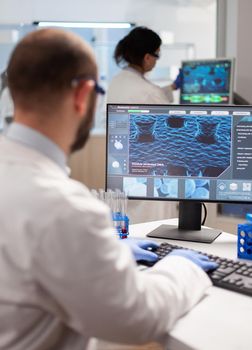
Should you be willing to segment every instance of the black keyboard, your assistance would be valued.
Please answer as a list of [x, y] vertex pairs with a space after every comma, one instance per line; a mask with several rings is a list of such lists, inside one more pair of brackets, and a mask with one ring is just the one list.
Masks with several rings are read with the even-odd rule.
[[[252, 263], [250, 263], [223, 258], [211, 254], [207, 254], [203, 252], [197, 251], [197, 252], [208, 256], [211, 261], [218, 263], [218, 268], [207, 273], [215, 286], [233, 291], [250, 296], [252, 296]], [[153, 250], [158, 256], [160, 260], [168, 254], [175, 249], [188, 249], [183, 247], [166, 243], [162, 243], [157, 249]], [[152, 266], [156, 263], [143, 261], [139, 261], [138, 263], [148, 266]]]

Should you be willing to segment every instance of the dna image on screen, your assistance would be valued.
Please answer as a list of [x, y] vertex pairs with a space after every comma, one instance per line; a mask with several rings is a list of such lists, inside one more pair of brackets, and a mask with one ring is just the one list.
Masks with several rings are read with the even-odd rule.
[[[141, 175], [144, 176], [148, 175], [166, 177], [198, 177], [217, 178], [230, 166], [231, 150], [231, 116], [225, 116], [193, 115], [189, 114], [183, 115], [159, 114], [147, 115], [131, 114], [129, 128], [129, 174], [137, 176]], [[166, 188], [170, 183], [161, 179], [155, 183], [156, 192], [156, 196], [162, 195], [158, 188]], [[197, 187], [195, 180], [194, 183], [189, 182], [187, 185]], [[208, 183], [203, 184], [207, 190]], [[174, 197], [178, 194], [174, 193]]]

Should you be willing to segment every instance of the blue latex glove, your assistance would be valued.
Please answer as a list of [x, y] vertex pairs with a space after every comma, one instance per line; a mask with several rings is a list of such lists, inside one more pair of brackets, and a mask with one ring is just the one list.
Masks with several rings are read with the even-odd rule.
[[213, 270], [217, 268], [218, 266], [218, 264], [214, 262], [210, 261], [208, 257], [199, 253], [190, 250], [182, 249], [174, 249], [169, 255], [169, 256], [173, 255], [174, 256], [181, 256], [186, 258], [190, 260], [200, 267], [205, 271]]
[[154, 250], [159, 247], [159, 244], [153, 241], [149, 240], [145, 240], [130, 238], [128, 238], [121, 241], [126, 244], [130, 247], [136, 261], [143, 260], [147, 261], [154, 262], [158, 260], [158, 255], [151, 251], [153, 248]]
[[176, 89], [180, 89], [182, 85], [183, 76], [183, 72], [181, 68], [180, 67], [179, 72], [175, 80], [174, 80], [173, 84], [175, 88]]

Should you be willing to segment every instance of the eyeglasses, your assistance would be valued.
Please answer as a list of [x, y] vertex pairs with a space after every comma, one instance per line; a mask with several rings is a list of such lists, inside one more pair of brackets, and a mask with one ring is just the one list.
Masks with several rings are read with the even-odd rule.
[[94, 89], [97, 94], [105, 95], [105, 90], [101, 87], [93, 77], [90, 77], [86, 75], [80, 75], [72, 79], [71, 84], [72, 87], [77, 87], [78, 83], [83, 80], [87, 81], [89, 80], [93, 81], [95, 85], [94, 84]]
[[149, 54], [157, 59], [161, 58], [160, 57], [160, 55], [156, 53], [151, 53]]

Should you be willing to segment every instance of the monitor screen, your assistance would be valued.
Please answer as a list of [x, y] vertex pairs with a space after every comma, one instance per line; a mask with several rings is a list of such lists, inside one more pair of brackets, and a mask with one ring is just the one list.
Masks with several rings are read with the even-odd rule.
[[181, 201], [194, 202], [225, 202], [252, 203], [252, 106], [170, 105], [124, 105], [108, 104], [107, 109], [107, 135], [106, 188], [113, 190], [120, 189], [133, 199]]
[[180, 92], [180, 104], [227, 104], [232, 103], [233, 89], [233, 72], [234, 68], [232, 59], [214, 59], [210, 60], [200, 60], [186, 61], [182, 62], [182, 84]]

